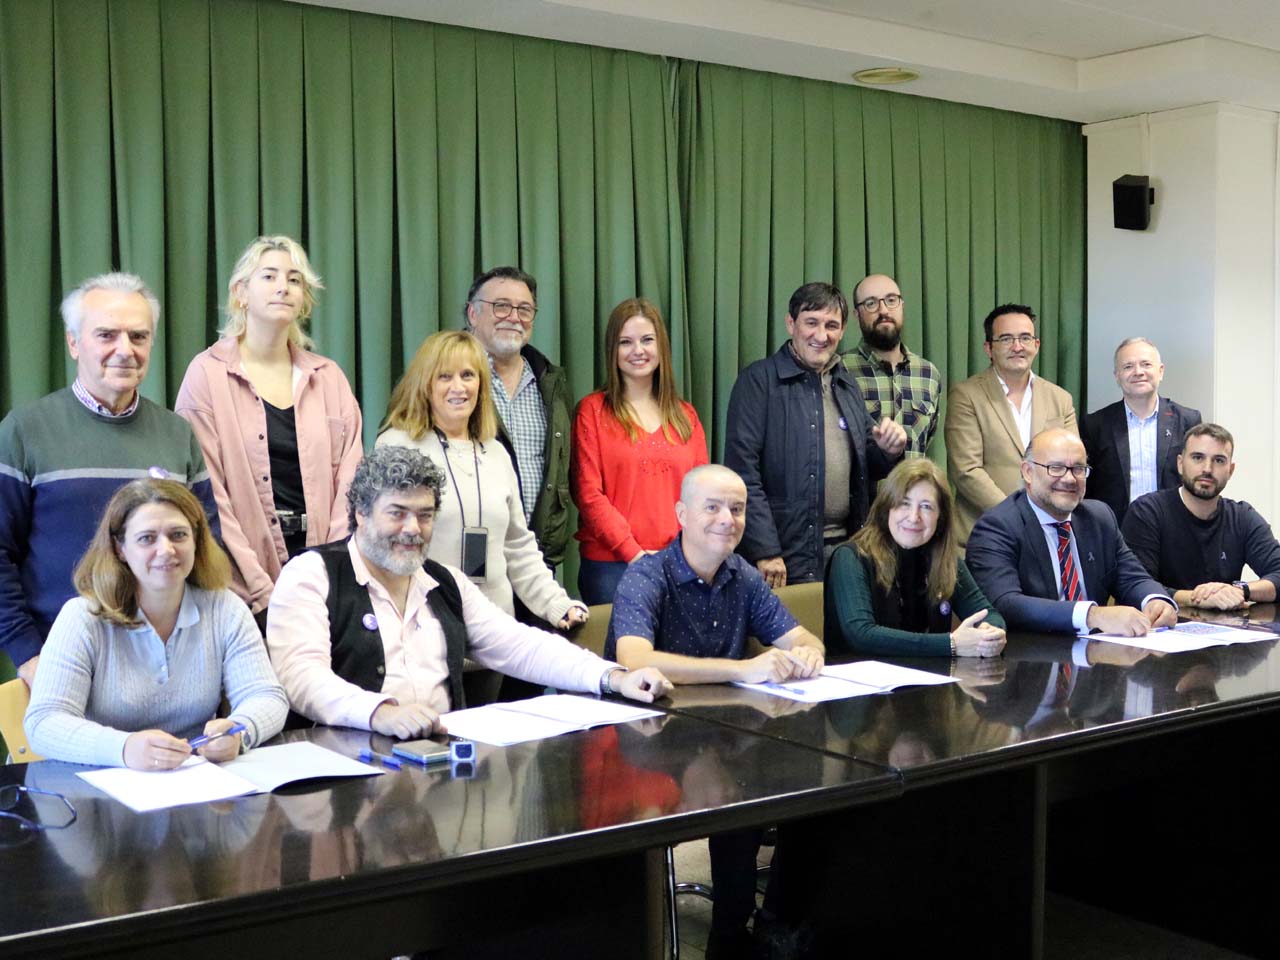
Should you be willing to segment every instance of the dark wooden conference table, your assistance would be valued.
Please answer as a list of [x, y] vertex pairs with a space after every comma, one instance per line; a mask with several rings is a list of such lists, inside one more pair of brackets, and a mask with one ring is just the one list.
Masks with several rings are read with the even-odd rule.
[[[995, 661], [899, 661], [926, 669], [957, 672], [963, 682], [811, 705], [721, 686], [679, 687], [659, 718], [505, 748], [481, 746], [474, 778], [414, 768], [373, 778], [299, 785], [239, 800], [136, 814], [84, 784], [70, 765], [50, 762], [0, 768], [0, 783], [22, 782], [67, 794], [80, 814], [75, 826], [0, 848], [0, 957], [385, 957], [430, 949], [447, 956], [654, 956], [661, 941], [654, 850], [717, 831], [779, 822], [784, 901], [839, 935], [833, 952], [891, 945], [898, 956], [936, 945], [985, 956], [1036, 957], [1042, 948], [1045, 886], [1257, 956], [1280, 956], [1268, 908], [1276, 883], [1261, 865], [1274, 863], [1270, 768], [1280, 720], [1280, 653], [1274, 640], [1156, 658], [1133, 648], [1062, 637], [1012, 636], [1006, 656]], [[348, 754], [390, 743], [370, 733], [322, 728], [292, 733]], [[1258, 605], [1249, 618], [1270, 624], [1277, 611]]]
[[[674, 713], [656, 718], [503, 748], [480, 745], [473, 778], [412, 766], [380, 776], [280, 788], [276, 793], [138, 814], [93, 789], [74, 773], [84, 768], [50, 761], [0, 768], [0, 784], [19, 782], [67, 795], [79, 813], [76, 824], [0, 850], [0, 956], [172, 958], [390, 957], [429, 949], [444, 956], [649, 957], [661, 952], [661, 849], [667, 844], [897, 795], [901, 778], [882, 766], [802, 748], [767, 734], [768, 715], [733, 728]], [[363, 746], [389, 752], [392, 742], [378, 735], [343, 728], [288, 732], [354, 757]]]
[[[896, 956], [966, 946], [980, 956], [1039, 957], [1044, 946], [1045, 888], [1256, 957], [1280, 957], [1280, 932], [1269, 910], [1278, 888], [1273, 867], [1280, 852], [1274, 821], [1273, 757], [1280, 739], [1280, 648], [1274, 639], [1161, 656], [1128, 646], [1057, 636], [1012, 634], [1004, 657], [990, 660], [897, 659], [892, 662], [959, 677], [960, 683], [899, 689], [891, 695], [843, 699], [795, 709], [771, 721], [767, 732], [796, 745], [889, 767], [902, 775], [902, 796], [781, 826], [778, 852], [799, 851], [778, 864], [786, 878], [784, 912], [818, 921], [829, 955], [842, 955], [852, 947], [890, 949]], [[674, 711], [735, 727], [746, 709], [759, 708], [758, 694], [733, 688], [682, 687], [672, 694]], [[1247, 615], [1196, 615], [1200, 618], [1280, 633], [1279, 611], [1270, 604], [1251, 607]]]

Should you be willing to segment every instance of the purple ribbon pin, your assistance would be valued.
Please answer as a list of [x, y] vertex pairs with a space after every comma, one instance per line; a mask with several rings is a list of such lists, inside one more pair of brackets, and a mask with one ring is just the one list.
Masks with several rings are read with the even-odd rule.
[[148, 473], [149, 477], [158, 480], [169, 479], [171, 475], [167, 469], [158, 465], [154, 465], [148, 468]]
[[951, 605], [948, 600], [943, 600], [940, 604], [939, 609], [941, 614], [945, 616], [950, 614], [952, 609]]
[[848, 431], [848, 426], [847, 421], [845, 417], [841, 416], [838, 421], [838, 425], [841, 430]]
[[365, 629], [369, 631], [376, 631], [378, 628], [378, 624], [375, 616], [371, 613], [368, 613], [362, 616], [362, 624]]

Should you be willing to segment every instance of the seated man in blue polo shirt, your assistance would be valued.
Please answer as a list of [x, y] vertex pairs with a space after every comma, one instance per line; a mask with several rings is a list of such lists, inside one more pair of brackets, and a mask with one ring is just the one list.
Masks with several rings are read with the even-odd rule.
[[[753, 565], [734, 552], [744, 533], [747, 493], [739, 475], [721, 465], [703, 465], [685, 474], [675, 512], [683, 531], [666, 549], [633, 560], [618, 585], [604, 655], [631, 669], [654, 665], [673, 683], [692, 683], [785, 681], [816, 676], [824, 666], [823, 642], [798, 624]], [[749, 955], [750, 942], [746, 926], [754, 908], [755, 862], [762, 831], [751, 829], [711, 836], [710, 847], [714, 895], [711, 933], [706, 954], [709, 959]], [[763, 654], [744, 660], [748, 633], [767, 646]]]

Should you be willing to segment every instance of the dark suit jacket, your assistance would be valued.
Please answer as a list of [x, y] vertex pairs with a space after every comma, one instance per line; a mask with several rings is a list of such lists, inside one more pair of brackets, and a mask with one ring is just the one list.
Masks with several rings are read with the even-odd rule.
[[[1116, 515], [1117, 523], [1122, 521], [1129, 503], [1130, 479], [1130, 452], [1127, 421], [1123, 399], [1084, 416], [1079, 429], [1093, 471], [1086, 484], [1086, 498], [1107, 502]], [[1164, 489], [1178, 486], [1177, 456], [1182, 450], [1185, 432], [1202, 421], [1200, 412], [1161, 397], [1157, 417], [1157, 488]]]
[[[982, 516], [974, 527], [968, 543], [966, 561], [979, 586], [1012, 629], [1075, 632], [1072, 623], [1073, 603], [1058, 600], [1059, 584], [1043, 531], [1023, 489], [1019, 490]], [[1152, 594], [1167, 596], [1163, 587], [1153, 580], [1122, 539], [1111, 511], [1105, 505], [1083, 500], [1071, 516], [1087, 598], [1103, 605], [1113, 595], [1120, 604], [1141, 608], [1143, 598]]]

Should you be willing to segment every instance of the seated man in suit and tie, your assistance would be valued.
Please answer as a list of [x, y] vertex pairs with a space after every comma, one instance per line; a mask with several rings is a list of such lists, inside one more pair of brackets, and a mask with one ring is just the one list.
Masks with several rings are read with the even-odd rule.
[[948, 456], [948, 473], [956, 489], [956, 512], [961, 542], [965, 542], [978, 517], [1021, 487], [1021, 460], [1032, 436], [1054, 426], [1076, 431], [1076, 419], [1071, 394], [1030, 370], [1041, 343], [1036, 334], [1036, 317], [1030, 306], [1007, 304], [995, 308], [984, 320], [985, 350], [992, 363], [988, 369], [951, 387], [944, 433]]
[[[1158, 582], [1154, 582], [1121, 537], [1112, 512], [1103, 505], [1083, 499], [1089, 471], [1083, 444], [1071, 430], [1051, 429], [1034, 436], [1020, 468], [1025, 488], [1012, 494], [978, 521], [970, 536], [966, 560], [975, 580], [1012, 629], [1081, 633], [1092, 630], [1128, 636], [1143, 636], [1153, 628], [1175, 625], [1178, 608]], [[1117, 606], [1105, 606], [1109, 596], [1116, 598]]]
[[1092, 470], [1087, 497], [1109, 504], [1121, 524], [1130, 503], [1155, 490], [1176, 489], [1181, 485], [1177, 461], [1187, 429], [1201, 422], [1201, 413], [1158, 394], [1165, 369], [1157, 347], [1144, 337], [1130, 337], [1121, 343], [1114, 354], [1114, 374], [1124, 398], [1083, 416], [1080, 432]]

